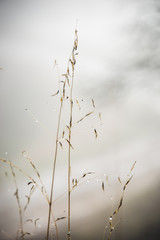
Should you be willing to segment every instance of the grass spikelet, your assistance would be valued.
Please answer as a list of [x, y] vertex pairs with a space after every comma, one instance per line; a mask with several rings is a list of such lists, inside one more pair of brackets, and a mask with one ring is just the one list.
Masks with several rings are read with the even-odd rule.
[[61, 142], [59, 140], [59, 144], [62, 149], [63, 149], [63, 146]]
[[95, 138], [97, 139], [98, 136], [97, 131], [98, 130], [94, 129]]
[[136, 161], [135, 161], [130, 170], [129, 176], [130, 175], [134, 168], [136, 164]]
[[104, 192], [104, 182], [102, 182], [102, 189]]
[[81, 110], [81, 108], [78, 100], [76, 98], [76, 102], [78, 106], [79, 110]]
[[102, 126], [102, 121], [101, 112], [99, 112], [99, 115], [100, 123]]
[[91, 174], [95, 174], [95, 172], [86, 172], [88, 173], [84, 173], [82, 177], [81, 178], [87, 177], [86, 176]]
[[62, 136], [62, 140], [64, 138], [65, 132], [63, 129]]
[[30, 189], [30, 192], [33, 190], [34, 186], [33, 184]]
[[119, 183], [122, 183], [120, 177], [118, 175], [118, 179]]
[[75, 178], [75, 185], [72, 187], [77, 186], [78, 182], [77, 178], [76, 180]]
[[29, 185], [33, 183], [32, 181], [31, 181], [26, 184]]
[[55, 220], [58, 221], [66, 219], [66, 217], [59, 217]]
[[108, 176], [106, 176], [106, 183], [109, 184], [108, 180]]
[[41, 218], [36, 218], [38, 219], [35, 219], [34, 224], [36, 228], [37, 221], [41, 220], [39, 219]]
[[124, 192], [127, 186], [131, 180], [133, 176], [133, 174], [127, 181], [124, 186], [123, 189]]
[[86, 115], [76, 122], [76, 124], [80, 122], [87, 117], [93, 113], [93, 111], [86, 114]]
[[67, 74], [62, 74], [62, 76], [64, 76], [66, 81], [67, 81], [68, 86], [70, 87], [69, 79], [69, 75]]
[[54, 69], [57, 65], [57, 60], [55, 59], [53, 67]]
[[[34, 192], [36, 188], [36, 184], [35, 186], [33, 185], [30, 190], [29, 196], [26, 195], [25, 197], [27, 198], [27, 203], [24, 208], [24, 212], [25, 212], [30, 202], [31, 197]], [[30, 183], [32, 183], [31, 181]]]
[[59, 89], [55, 94], [54, 94], [50, 96], [55, 96], [59, 94]]
[[71, 148], [74, 150], [74, 148], [68, 139], [65, 139]]
[[74, 183], [75, 179], [73, 177], [72, 181], [72, 185], [74, 185]]
[[92, 105], [95, 109], [95, 103], [93, 99], [92, 100]]

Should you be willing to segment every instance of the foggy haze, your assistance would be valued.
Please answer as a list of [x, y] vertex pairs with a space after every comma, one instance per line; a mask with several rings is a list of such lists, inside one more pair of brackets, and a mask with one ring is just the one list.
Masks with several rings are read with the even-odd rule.
[[[72, 143], [74, 147], [72, 154], [72, 178], [78, 178], [88, 171], [92, 171], [96, 173], [92, 180], [86, 179], [85, 183], [74, 191], [72, 198], [72, 239], [96, 239], [102, 239], [104, 229], [108, 218], [119, 202], [122, 191], [122, 187], [133, 164], [136, 160], [132, 182], [127, 186], [123, 206], [117, 218], [120, 222], [110, 239], [136, 240], [143, 239], [159, 239], [160, 234], [158, 228], [160, 215], [158, 211], [160, 178], [159, 176], [160, 164], [159, 156], [160, 152], [160, 78], [160, 4], [158, 0], [152, 1], [147, 0], [79, 1], [50, 0], [18, 1], [0, 0], [0, 26], [1, 30], [0, 43], [0, 106], [1, 118], [0, 131], [1, 135], [0, 148], [0, 157], [11, 161], [27, 171], [31, 175], [35, 175], [21, 154], [25, 149], [39, 170], [48, 192], [50, 192], [50, 188], [59, 104], [59, 96], [51, 97], [58, 89], [58, 75], [54, 66], [55, 58], [61, 75], [66, 71], [67, 64], [72, 48], [74, 37], [74, 31], [77, 24], [79, 41], [77, 61], [75, 68], [74, 99], [78, 99], [81, 106], [81, 111], [74, 103], [74, 121], [76, 122], [87, 113], [93, 110], [92, 101], [93, 98], [96, 106], [95, 113], [74, 127]], [[14, 194], [14, 186], [9, 168], [1, 162], [0, 187], [1, 191], [0, 214], [0, 228], [14, 238], [18, 224], [18, 211]], [[33, 194], [30, 208], [27, 213], [24, 221], [28, 218], [39, 219], [39, 228], [35, 229], [27, 223], [26, 230], [34, 232], [33, 239], [39, 239], [38, 234], [45, 235], [47, 220], [48, 207], [43, 198], [39, 196], [38, 191]], [[66, 191], [67, 185], [67, 163], [66, 150], [59, 149], [57, 164], [54, 200]], [[67, 197], [65, 195], [55, 202], [54, 210], [56, 218], [67, 214]], [[26, 203], [25, 195], [28, 190], [27, 179], [17, 173], [22, 203]], [[65, 239], [67, 230], [67, 219], [58, 223], [61, 240]], [[101, 183], [108, 175], [109, 184], [104, 193], [101, 188]], [[62, 129], [65, 125], [67, 112], [64, 108], [62, 120]], [[99, 135], [95, 141], [94, 131], [95, 127]], [[117, 179], [118, 175], [123, 180], [122, 186]], [[102, 115], [102, 125], [98, 116], [100, 111]], [[8, 239], [4, 234], [0, 233], [1, 239]], [[4, 175], [7, 171], [8, 178]]]

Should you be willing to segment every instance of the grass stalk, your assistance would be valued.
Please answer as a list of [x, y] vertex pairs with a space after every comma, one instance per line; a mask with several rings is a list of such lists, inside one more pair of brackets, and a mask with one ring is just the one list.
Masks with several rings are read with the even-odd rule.
[[63, 99], [61, 96], [60, 103], [61, 101], [60, 105], [58, 119], [57, 132], [56, 137], [56, 141], [55, 152], [54, 157], [53, 170], [52, 175], [51, 190], [50, 198], [49, 203], [48, 217], [47, 232], [47, 240], [49, 240], [49, 233], [50, 225], [51, 211], [52, 205], [53, 193], [54, 181], [55, 175], [56, 163], [57, 159], [58, 145], [59, 141], [58, 143], [59, 134], [60, 124], [62, 109], [63, 105]]
[[10, 164], [11, 171], [13, 178], [16, 190], [15, 194], [14, 194], [16, 197], [17, 202], [18, 206], [19, 213], [20, 225], [20, 232], [21, 236], [20, 236], [23, 240], [24, 238], [23, 223], [22, 209], [21, 206], [19, 196], [19, 192], [17, 183], [16, 178], [15, 171], [14, 173], [13, 167], [11, 161], [9, 161], [9, 166]]
[[77, 50], [78, 42], [77, 30], [75, 30], [75, 38], [72, 53], [70, 61], [72, 66], [71, 84], [70, 89], [70, 111], [69, 128], [68, 139], [69, 143], [68, 150], [68, 235], [68, 240], [72, 239], [71, 238], [71, 219], [70, 221], [71, 213], [71, 138], [72, 130], [73, 106], [73, 101], [72, 97], [73, 93], [74, 73], [76, 61], [75, 56], [75, 51]]

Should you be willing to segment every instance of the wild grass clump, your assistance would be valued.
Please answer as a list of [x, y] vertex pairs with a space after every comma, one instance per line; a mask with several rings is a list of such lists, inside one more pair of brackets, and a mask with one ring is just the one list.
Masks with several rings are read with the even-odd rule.
[[[71, 238], [71, 193], [83, 183], [86, 182], [86, 178], [90, 176], [90, 181], [96, 178], [96, 172], [92, 171], [86, 171], [79, 177], [71, 179], [71, 151], [75, 149], [72, 143], [72, 133], [73, 127], [83, 121], [91, 115], [95, 113], [96, 109], [96, 105], [94, 99], [91, 99], [91, 108], [89, 112], [82, 116], [76, 122], [73, 118], [73, 112], [74, 102], [78, 107], [80, 111], [81, 109], [80, 103], [77, 98], [73, 99], [73, 90], [75, 78], [75, 68], [77, 60], [78, 52], [78, 32], [76, 28], [75, 31], [73, 46], [67, 65], [66, 72], [59, 76], [58, 84], [59, 88], [56, 93], [51, 96], [54, 97], [59, 96], [59, 109], [58, 113], [57, 126], [53, 164], [52, 175], [50, 187], [50, 195], [47, 191], [40, 174], [38, 170], [33, 161], [26, 151], [23, 151], [22, 154], [23, 158], [28, 161], [29, 164], [34, 174], [34, 178], [27, 173], [9, 160], [4, 159], [0, 158], [0, 162], [8, 164], [10, 168], [14, 183], [15, 187], [15, 195], [17, 203], [19, 215], [19, 224], [16, 239], [23, 239], [32, 234], [24, 230], [24, 222], [30, 222], [34, 223], [35, 228], [40, 218], [36, 218], [33, 222], [32, 218], [24, 219], [26, 210], [27, 210], [30, 204], [32, 195], [33, 195], [36, 189], [38, 189], [48, 205], [48, 210], [46, 232], [46, 240], [53, 239], [59, 240], [59, 235], [57, 223], [59, 221], [67, 219], [67, 232], [66, 236], [68, 240], [72, 239]], [[54, 198], [55, 178], [56, 169], [58, 154], [59, 146], [63, 149], [64, 145], [64, 140], [67, 144], [67, 156], [68, 162], [67, 166], [68, 180], [68, 185], [66, 191], [60, 195], [57, 199]], [[104, 230], [103, 239], [110, 239], [112, 233], [115, 228], [116, 224], [113, 223], [113, 221], [122, 206], [125, 190], [127, 186], [131, 180], [133, 176], [130, 176], [131, 172], [132, 172], [136, 162], [135, 162], [132, 167], [128, 176], [128, 178], [123, 187], [122, 194], [119, 203], [117, 207], [110, 216]], [[15, 171], [19, 172], [25, 176], [28, 180], [27, 185], [30, 187], [29, 194], [25, 195], [27, 199], [27, 202], [24, 207], [22, 207], [16, 175]], [[63, 216], [55, 218], [53, 211], [53, 204], [66, 194], [68, 203], [67, 216]], [[65, 101], [69, 102], [69, 106], [68, 117], [69, 121], [65, 123], [67, 129], [63, 129], [60, 134], [61, 126], [62, 114], [64, 106]], [[101, 188], [104, 193], [106, 186], [108, 184], [108, 176], [105, 176], [105, 180], [101, 181]], [[97, 137], [98, 139], [99, 134], [96, 128], [93, 128], [93, 133], [96, 141]], [[103, 125], [101, 111], [98, 114], [100, 125]], [[51, 218], [53, 222], [55, 229], [55, 235], [51, 230]], [[3, 230], [1, 232], [5, 235], [10, 235]], [[55, 61], [55, 67], [58, 67], [57, 61]], [[120, 177], [118, 177], [118, 181], [122, 184]], [[63, 77], [63, 80], [60, 78]]]

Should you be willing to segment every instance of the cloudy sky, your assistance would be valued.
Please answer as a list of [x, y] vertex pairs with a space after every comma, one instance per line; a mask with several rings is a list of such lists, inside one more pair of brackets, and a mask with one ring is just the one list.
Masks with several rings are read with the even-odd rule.
[[[160, 140], [159, 134], [160, 126], [160, 72], [159, 68], [160, 58], [160, 3], [156, 0], [115, 0], [111, 1], [95, 0], [89, 1], [39, 0], [19, 1], [0, 0], [0, 26], [1, 30], [0, 43], [0, 105], [1, 119], [0, 130], [1, 136], [0, 157], [11, 161], [27, 171], [31, 176], [35, 174], [21, 154], [25, 149], [41, 173], [46, 188], [50, 193], [51, 172], [55, 143], [55, 138], [59, 105], [59, 96], [51, 97], [58, 89], [58, 77], [65, 72], [74, 41], [74, 30], [77, 25], [79, 41], [74, 87], [74, 111], [73, 116], [75, 122], [89, 112], [95, 110], [93, 114], [77, 125], [73, 129], [72, 143], [74, 147], [72, 154], [72, 178], [78, 178], [88, 171], [94, 171], [95, 175], [85, 179], [83, 184], [72, 195], [72, 233], [73, 239], [101, 239], [108, 218], [119, 202], [124, 184], [135, 160], [134, 176], [126, 191], [124, 204], [119, 215], [115, 221], [120, 220], [113, 235], [113, 239], [158, 239], [158, 223], [159, 215], [157, 211], [160, 198], [159, 191], [160, 180], [159, 176], [160, 162], [159, 158]], [[0, 186], [2, 195], [0, 205], [0, 223], [1, 229], [11, 236], [15, 235], [18, 222], [18, 211], [14, 194], [15, 190], [10, 169], [1, 162]], [[67, 165], [66, 150], [67, 144], [64, 144], [64, 149], [59, 149], [56, 175], [55, 194], [54, 199], [62, 195], [60, 199], [55, 202], [55, 217], [66, 216], [67, 200], [65, 193], [67, 185]], [[32, 205], [24, 217], [24, 221], [28, 218], [40, 218], [39, 230], [26, 225], [26, 231], [32, 231], [36, 236], [40, 232], [44, 233], [47, 222], [47, 206], [36, 191], [33, 196]], [[23, 207], [26, 203], [27, 179], [17, 173], [17, 179], [21, 193], [21, 200]], [[61, 238], [65, 238], [67, 220], [59, 222], [59, 230]], [[61, 131], [65, 128], [67, 117], [67, 103], [63, 110]], [[101, 182], [105, 180], [108, 175], [109, 183], [105, 185], [105, 193], [101, 188]], [[55, 58], [57, 62], [59, 74], [54, 66]], [[94, 130], [97, 130], [98, 136], [95, 141]], [[81, 111], [76, 103], [76, 98], [80, 103]], [[91, 105], [94, 98], [96, 109]], [[7, 239], [6, 235], [2, 233], [1, 238]], [[122, 184], [116, 179], [120, 176]], [[100, 111], [102, 118], [102, 123], [99, 118]]]

